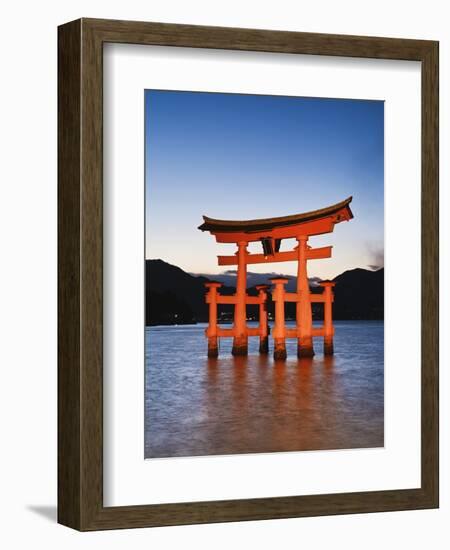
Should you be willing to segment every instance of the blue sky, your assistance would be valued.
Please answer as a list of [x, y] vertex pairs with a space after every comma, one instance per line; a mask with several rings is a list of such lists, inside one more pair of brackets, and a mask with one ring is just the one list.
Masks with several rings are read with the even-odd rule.
[[[333, 277], [347, 269], [382, 264], [384, 235], [384, 103], [380, 101], [329, 99], [147, 90], [145, 94], [146, 228], [146, 258], [160, 258], [189, 272], [214, 274], [224, 270], [217, 265], [217, 254], [234, 254], [234, 245], [217, 244], [212, 236], [196, 229], [202, 222], [202, 215], [227, 219], [247, 219], [279, 216], [317, 209], [353, 196], [352, 209], [355, 219], [337, 225], [333, 233], [309, 239], [312, 246], [333, 245], [333, 258], [311, 261], [308, 265], [310, 276]], [[288, 263], [250, 266], [250, 271], [296, 274], [296, 264]], [[284, 249], [291, 243], [285, 242]]]

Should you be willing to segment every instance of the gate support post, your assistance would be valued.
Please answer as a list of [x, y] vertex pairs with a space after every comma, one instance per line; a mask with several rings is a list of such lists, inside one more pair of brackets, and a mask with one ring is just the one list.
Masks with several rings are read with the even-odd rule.
[[211, 281], [204, 284], [208, 290], [206, 297], [206, 301], [209, 305], [209, 324], [205, 332], [208, 340], [208, 352], [207, 354], [209, 358], [218, 358], [217, 315], [217, 296], [218, 290], [222, 285], [222, 283]]
[[246, 356], [248, 352], [248, 340], [246, 320], [246, 299], [247, 295], [246, 291], [247, 247], [247, 242], [238, 242], [238, 250], [237, 254], [238, 258], [237, 281], [236, 288], [236, 300], [234, 314], [234, 327], [233, 325], [234, 335], [232, 353], [235, 356]]
[[307, 246], [308, 236], [301, 235], [297, 237], [298, 245], [298, 262], [297, 289], [298, 299], [296, 309], [296, 321], [298, 337], [297, 344], [297, 354], [299, 358], [304, 357], [314, 357], [312, 333], [312, 310], [311, 305], [309, 284], [307, 274]]
[[268, 333], [269, 333], [267, 307], [267, 293], [268, 285], [257, 285], [256, 290], [258, 291], [260, 300], [259, 307], [259, 327], [260, 333], [259, 354], [268, 354], [269, 350]]
[[324, 355], [334, 355], [334, 345], [333, 341], [334, 331], [332, 315], [332, 305], [334, 297], [332, 290], [336, 283], [329, 281], [325, 281], [319, 284], [324, 288]]
[[272, 293], [273, 299], [275, 302], [275, 321], [273, 333], [274, 343], [274, 360], [283, 360], [287, 358], [285, 341], [286, 339], [285, 314], [285, 290], [284, 285], [288, 282], [288, 278], [272, 278], [271, 280], [275, 287]]

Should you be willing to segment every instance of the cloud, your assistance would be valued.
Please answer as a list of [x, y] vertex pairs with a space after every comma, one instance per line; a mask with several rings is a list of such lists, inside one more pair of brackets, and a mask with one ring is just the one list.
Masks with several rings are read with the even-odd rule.
[[[273, 277], [285, 277], [289, 280], [285, 287], [288, 292], [296, 292], [296, 276], [283, 274], [278, 272], [274, 272], [258, 273], [249, 271], [247, 274], [247, 288], [253, 287], [259, 284], [266, 284], [270, 285], [272, 284], [270, 280]], [[212, 280], [215, 280], [223, 283], [224, 285], [233, 287], [236, 286], [236, 280], [237, 270], [227, 270], [217, 274], [206, 274], [208, 273], [195, 274], [191, 273], [191, 275], [199, 276], [200, 275]], [[322, 280], [320, 277], [311, 277], [308, 279], [311, 287], [317, 287]]]
[[310, 286], [318, 286], [322, 280], [320, 277], [309, 277], [308, 279]]
[[366, 266], [374, 271], [375, 271], [384, 267], [384, 246], [378, 245], [372, 243], [368, 245], [368, 255], [370, 258], [371, 263]]

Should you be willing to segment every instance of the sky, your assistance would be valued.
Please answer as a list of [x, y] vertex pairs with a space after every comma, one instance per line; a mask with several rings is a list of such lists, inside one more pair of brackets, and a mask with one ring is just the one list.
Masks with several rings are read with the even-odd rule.
[[[235, 253], [235, 245], [216, 243], [211, 233], [197, 230], [203, 215], [223, 219], [249, 219], [281, 216], [323, 208], [353, 195], [352, 208], [354, 219], [336, 225], [333, 233], [309, 238], [310, 246], [333, 246], [332, 258], [307, 262], [309, 277], [332, 278], [348, 269], [382, 267], [384, 253], [384, 102], [362, 100], [145, 90], [145, 107], [146, 259], [159, 258], [192, 273], [218, 274], [225, 270], [217, 264], [217, 255]], [[250, 265], [248, 271], [296, 274], [295, 262]], [[285, 240], [281, 250], [287, 250], [297, 243]], [[249, 251], [259, 251], [260, 244], [250, 244]]]

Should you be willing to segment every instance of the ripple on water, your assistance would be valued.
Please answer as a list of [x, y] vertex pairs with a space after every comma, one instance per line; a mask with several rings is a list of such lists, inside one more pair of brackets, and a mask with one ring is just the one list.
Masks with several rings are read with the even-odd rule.
[[315, 339], [316, 356], [312, 359], [296, 360], [296, 340], [287, 341], [288, 359], [284, 362], [274, 362], [271, 355], [259, 356], [257, 338], [249, 338], [249, 356], [244, 358], [231, 356], [231, 339], [221, 340], [219, 359], [206, 359], [205, 325], [146, 327], [145, 380], [145, 458], [267, 452], [382, 447], [384, 443], [384, 323], [379, 321], [336, 321], [335, 326], [335, 356], [323, 357], [321, 339]]

